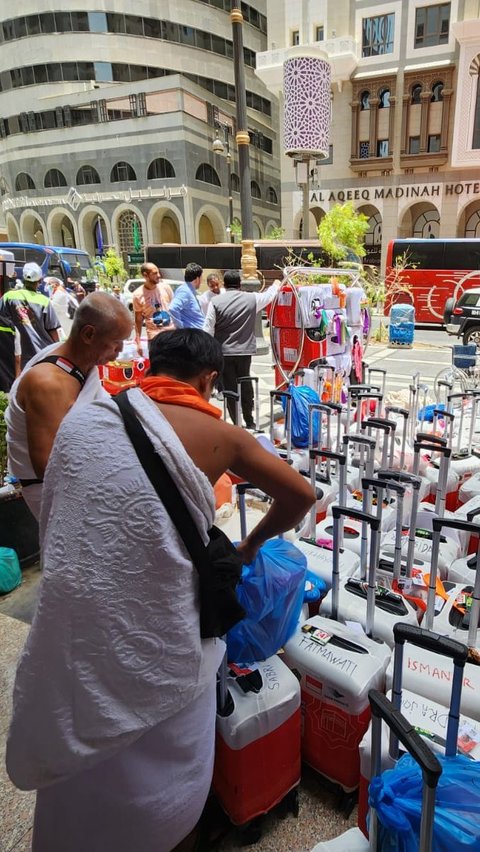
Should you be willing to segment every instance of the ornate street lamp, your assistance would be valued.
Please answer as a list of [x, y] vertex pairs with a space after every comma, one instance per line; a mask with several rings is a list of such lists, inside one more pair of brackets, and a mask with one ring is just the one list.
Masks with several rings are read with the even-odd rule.
[[[227, 234], [230, 238], [230, 242], [234, 243], [234, 235], [231, 228], [233, 221], [233, 206], [232, 183], [232, 158], [230, 148], [230, 129], [228, 125], [224, 124], [223, 125], [217, 124], [216, 129], [217, 134], [212, 146], [212, 150], [217, 154], [226, 156], [228, 181], [229, 220], [226, 228]], [[219, 131], [223, 131], [223, 142], [219, 135]]]

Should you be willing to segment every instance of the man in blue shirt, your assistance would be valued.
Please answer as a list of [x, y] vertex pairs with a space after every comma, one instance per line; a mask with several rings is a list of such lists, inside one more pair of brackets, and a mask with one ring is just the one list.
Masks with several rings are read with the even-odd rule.
[[203, 328], [204, 318], [197, 295], [197, 291], [200, 287], [203, 270], [201, 266], [195, 263], [189, 263], [185, 269], [184, 275], [185, 283], [178, 287], [169, 308], [170, 316], [176, 328]]

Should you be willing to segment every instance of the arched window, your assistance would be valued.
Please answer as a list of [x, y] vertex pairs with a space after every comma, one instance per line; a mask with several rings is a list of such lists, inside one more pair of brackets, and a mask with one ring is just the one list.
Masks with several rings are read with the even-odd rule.
[[231, 187], [232, 191], [236, 192], [240, 192], [240, 180], [239, 176], [235, 173], [231, 173]]
[[390, 107], [390, 89], [386, 88], [379, 91], [379, 108], [386, 108]]
[[15, 183], [15, 191], [24, 191], [36, 188], [33, 179], [28, 173], [22, 172], [16, 176]]
[[196, 177], [197, 180], [211, 184], [220, 187], [221, 183], [218, 175], [216, 171], [209, 163], [203, 163], [197, 168]]
[[443, 82], [439, 81], [432, 86], [432, 91], [431, 102], [439, 102], [443, 101], [443, 90], [444, 86]]
[[413, 105], [417, 104], [421, 104], [421, 100], [422, 84], [414, 84], [411, 89], [411, 104]]
[[53, 168], [48, 171], [45, 176], [44, 183], [44, 188], [56, 188], [64, 186], [67, 186], [67, 182], [65, 176], [59, 169]]
[[151, 162], [148, 168], [147, 175], [148, 180], [160, 179], [175, 178], [175, 171], [170, 161], [164, 158], [157, 158]]
[[370, 108], [370, 92], [368, 91], [363, 91], [360, 96], [360, 108], [362, 111], [371, 109]]
[[111, 170], [110, 181], [113, 182], [136, 181], [137, 179], [136, 174], [132, 166], [128, 163], [123, 161], [118, 161]]
[[277, 194], [274, 188], [270, 186], [267, 190], [266, 196], [266, 200], [271, 203], [274, 204], [278, 204], [278, 199]]
[[84, 185], [99, 184], [101, 181], [98, 173], [96, 169], [92, 166], [88, 165], [84, 165], [78, 170], [76, 178], [76, 184], [80, 186], [80, 185]]
[[260, 187], [256, 181], [252, 179], [251, 184], [251, 192], [252, 198], [261, 199], [261, 192]]
[[139, 218], [135, 212], [131, 210], [127, 210], [122, 212], [118, 220], [118, 239], [121, 252], [131, 253], [139, 250], [138, 245], [143, 246], [143, 232], [141, 223]]

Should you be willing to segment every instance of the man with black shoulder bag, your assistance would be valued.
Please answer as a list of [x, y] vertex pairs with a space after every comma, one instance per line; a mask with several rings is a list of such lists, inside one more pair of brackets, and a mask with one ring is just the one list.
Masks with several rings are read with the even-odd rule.
[[[208, 795], [213, 769], [216, 705], [216, 673], [226, 648], [220, 636], [244, 615], [234, 594], [242, 563], [252, 561], [262, 543], [299, 523], [316, 499], [308, 483], [291, 467], [267, 451], [248, 433], [221, 420], [219, 411], [208, 402], [224, 361], [219, 343], [200, 329], [180, 329], [159, 334], [151, 343], [151, 375], [119, 400], [105, 399], [71, 412], [59, 428], [45, 477], [42, 510], [44, 564], [40, 601], [18, 670], [7, 754], [7, 770], [17, 787], [38, 790], [32, 852], [106, 852], [167, 852], [193, 849], [195, 829]], [[273, 498], [270, 511], [235, 549], [214, 525], [215, 508], [213, 485], [227, 469], [259, 487]], [[53, 688], [45, 690], [45, 659]]]

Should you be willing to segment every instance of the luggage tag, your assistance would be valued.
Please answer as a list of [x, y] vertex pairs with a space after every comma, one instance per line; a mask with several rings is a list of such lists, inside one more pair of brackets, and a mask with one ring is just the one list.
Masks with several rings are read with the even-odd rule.
[[301, 630], [308, 635], [308, 638], [320, 645], [324, 646], [329, 642], [332, 637], [327, 631], [323, 630], [312, 625], [307, 623], [302, 626]]
[[474, 728], [474, 726], [466, 722], [460, 726], [458, 733], [458, 738], [457, 742], [458, 748], [462, 753], [468, 756], [480, 743], [480, 731]]

